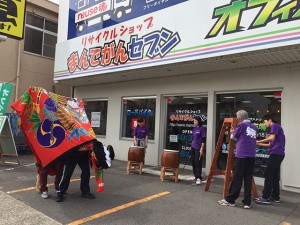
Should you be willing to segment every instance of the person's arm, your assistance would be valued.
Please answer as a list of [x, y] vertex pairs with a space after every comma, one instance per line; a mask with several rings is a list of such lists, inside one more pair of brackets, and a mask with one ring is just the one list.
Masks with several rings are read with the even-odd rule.
[[269, 148], [270, 147], [270, 143], [258, 143], [255, 145], [260, 146], [265, 148]]
[[274, 135], [276, 134], [269, 134], [271, 135], [267, 138], [257, 141], [257, 144], [264, 143], [266, 144], [267, 143], [274, 141], [276, 136]]
[[137, 143], [136, 136], [134, 136], [134, 144], [136, 147]]
[[238, 139], [240, 135], [241, 129], [242, 129], [240, 125], [238, 125], [235, 130], [232, 126], [230, 129], [230, 135], [231, 133], [230, 138], [231, 139], [236, 142]]
[[136, 129], [138, 128], [134, 128], [133, 134], [134, 142], [135, 147], [137, 144], [136, 133]]
[[205, 148], [205, 142], [202, 142], [202, 144], [200, 150], [200, 156], [203, 156], [204, 146]]
[[146, 135], [145, 139], [145, 143], [146, 147], [145, 145], [146, 149], [148, 146], [148, 135]]

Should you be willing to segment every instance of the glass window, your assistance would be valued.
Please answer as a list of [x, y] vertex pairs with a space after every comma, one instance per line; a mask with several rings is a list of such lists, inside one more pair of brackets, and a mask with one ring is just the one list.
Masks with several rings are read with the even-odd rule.
[[[264, 115], [269, 114], [273, 116], [277, 123], [281, 123], [281, 91], [270, 91], [266, 92], [245, 93], [223, 94], [218, 94], [216, 97], [216, 144], [223, 122], [224, 118], [236, 118], [236, 112], [241, 109], [247, 110], [249, 117], [250, 121], [255, 124], [258, 128], [258, 140], [266, 138], [268, 136], [268, 132], [261, 119]], [[256, 152], [256, 157], [254, 173], [255, 176], [264, 177], [264, 170], [266, 166], [266, 162], [269, 157], [269, 149], [257, 147]], [[219, 169], [225, 169], [227, 157], [229, 139], [228, 134], [226, 131], [224, 138], [221, 149], [221, 153], [218, 160], [218, 165]]]
[[45, 30], [47, 30], [54, 33], [57, 33], [57, 29], [58, 29], [57, 23], [47, 20], [45, 20]]
[[43, 34], [43, 32], [27, 27], [26, 26], [25, 33], [26, 31], [26, 36], [24, 46], [24, 50], [28, 52], [30, 52], [41, 55], [42, 53]]
[[106, 135], [107, 121], [107, 115], [108, 101], [106, 100], [84, 100], [86, 115], [87, 113], [88, 118], [90, 121], [94, 131], [96, 135]]
[[[175, 96], [173, 97], [168, 97], [167, 102], [167, 111], [168, 119], [167, 117], [165, 148], [173, 150], [178, 150], [180, 154], [180, 164], [191, 165], [191, 161], [190, 159], [191, 153], [192, 135], [192, 131], [194, 126], [193, 119], [196, 115], [201, 117], [203, 122], [203, 126], [206, 127], [207, 109], [207, 97], [199, 96]], [[205, 167], [205, 159], [202, 160], [202, 166]]]
[[140, 98], [123, 98], [123, 112], [122, 137], [133, 138], [132, 134], [135, 127], [136, 127], [137, 121], [139, 118], [143, 118], [145, 122], [146, 127], [148, 127], [149, 131], [149, 140], [154, 140], [155, 130], [155, 118], [156, 98], [154, 97], [142, 97]]
[[47, 20], [42, 17], [37, 16], [29, 13], [28, 14], [27, 12], [26, 17], [25, 40], [24, 51], [30, 52], [36, 54], [52, 58], [56, 57], [55, 56], [55, 46], [57, 42], [57, 23]]
[[43, 29], [44, 25], [44, 19], [41, 17], [28, 13], [26, 15], [26, 24], [42, 29]]
[[55, 46], [57, 41], [57, 37], [53, 35], [45, 33], [44, 37], [44, 41], [43, 54], [45, 56], [53, 58], [55, 57]]

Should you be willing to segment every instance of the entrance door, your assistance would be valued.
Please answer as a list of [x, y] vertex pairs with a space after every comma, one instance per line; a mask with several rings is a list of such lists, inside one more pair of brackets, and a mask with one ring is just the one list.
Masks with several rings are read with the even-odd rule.
[[[180, 151], [180, 164], [185, 165], [191, 165], [190, 159], [191, 151], [192, 136], [193, 122], [193, 117], [197, 115], [202, 117], [204, 126], [206, 128], [207, 106], [207, 97], [199, 96], [174, 96], [167, 98], [167, 116], [166, 125], [165, 146], [164, 144], [165, 149], [176, 150]], [[205, 158], [203, 161], [203, 165], [205, 168]]]

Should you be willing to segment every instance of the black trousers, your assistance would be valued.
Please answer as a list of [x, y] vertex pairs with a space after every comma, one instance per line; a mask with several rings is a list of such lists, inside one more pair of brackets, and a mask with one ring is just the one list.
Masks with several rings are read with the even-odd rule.
[[198, 149], [196, 149], [192, 147], [191, 152], [191, 160], [193, 171], [193, 173], [196, 179], [198, 179], [198, 178], [202, 180], [202, 158], [204, 157], [200, 157], [200, 148]]
[[88, 151], [81, 152], [77, 151], [73, 152], [66, 157], [65, 162], [63, 174], [59, 187], [58, 195], [62, 195], [66, 192], [68, 188], [70, 183], [71, 177], [77, 164], [78, 164], [81, 170], [81, 178], [80, 187], [82, 194], [85, 194], [90, 193], [90, 188], [89, 184], [90, 178], [90, 172], [89, 155]]
[[229, 193], [230, 194], [225, 197], [225, 200], [231, 203], [235, 203], [235, 200], [239, 197], [242, 186], [244, 179], [244, 199], [241, 201], [246, 205], [250, 205], [251, 203], [251, 195], [252, 181], [253, 173], [255, 162], [255, 158], [249, 158], [251, 157], [247, 158], [235, 158], [234, 167], [234, 171], [232, 183], [231, 182]]
[[281, 199], [280, 198], [280, 187], [279, 183], [280, 179], [280, 167], [282, 162], [284, 158], [284, 156], [276, 155], [270, 155], [265, 172], [265, 176], [264, 187], [262, 192], [263, 194], [262, 198], [268, 199], [271, 197], [277, 200]]

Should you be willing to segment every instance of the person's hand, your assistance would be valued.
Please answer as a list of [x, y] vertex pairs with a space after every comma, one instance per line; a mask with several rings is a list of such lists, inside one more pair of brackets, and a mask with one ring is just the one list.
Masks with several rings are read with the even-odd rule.
[[81, 147], [83, 148], [79, 148], [78, 151], [84, 152], [82, 151], [87, 151], [89, 150], [85, 147]]
[[232, 126], [230, 129], [231, 134], [234, 130], [234, 128]]
[[203, 155], [203, 150], [204, 149], [200, 148], [200, 154], [201, 158]]

